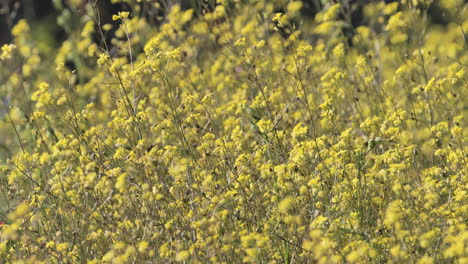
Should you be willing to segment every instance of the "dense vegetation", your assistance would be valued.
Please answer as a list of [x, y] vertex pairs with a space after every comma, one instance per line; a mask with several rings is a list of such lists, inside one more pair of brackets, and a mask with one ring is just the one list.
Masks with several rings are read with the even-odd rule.
[[[19, 20], [11, 30], [12, 42], [0, 47], [1, 135], [0, 259], [6, 263], [176, 263], [468, 263], [468, 196], [466, 128], [468, 81], [468, 13], [466, 2], [459, 0], [370, 1], [352, 4], [347, 1], [321, 1], [321, 9], [311, 16], [301, 1], [221, 0], [192, 9], [175, 4], [162, 6], [161, 1], [126, 1], [128, 10], [114, 13], [111, 22], [101, 22], [101, 10], [95, 2], [69, 1], [79, 14], [62, 9], [60, 19], [67, 38], [55, 48], [25, 20]], [[358, 8], [362, 18], [357, 25], [353, 18]], [[433, 15], [435, 9], [443, 15], [443, 22]]]

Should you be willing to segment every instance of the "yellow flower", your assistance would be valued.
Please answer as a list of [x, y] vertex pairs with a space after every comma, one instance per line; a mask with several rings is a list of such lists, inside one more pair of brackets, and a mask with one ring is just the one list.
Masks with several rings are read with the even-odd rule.
[[123, 12], [118, 12], [119, 16], [122, 18], [128, 18], [129, 14], [129, 12], [125, 12], [127, 11]]
[[39, 90], [33, 93], [30, 99], [37, 102], [37, 107], [39, 108], [44, 106], [53, 104], [54, 102], [50, 93], [48, 92], [49, 84], [45, 83], [46, 82], [41, 82], [39, 85]]
[[123, 193], [124, 192], [127, 190], [127, 184], [126, 180], [127, 178], [127, 174], [125, 173], [121, 173], [117, 178], [115, 186], [116, 189]]
[[112, 20], [117, 21], [115, 20], [124, 19], [128, 18], [129, 14], [130, 13], [125, 11], [123, 12], [118, 12], [118, 13], [116, 16], [115, 13], [112, 17]]
[[385, 29], [388, 31], [393, 31], [398, 30], [405, 26], [406, 25], [404, 16], [402, 12], [397, 12], [397, 13], [392, 16], [391, 16]]
[[145, 253], [147, 248], [148, 248], [149, 243], [146, 241], [141, 241], [138, 245], [138, 251], [141, 253]]
[[293, 197], [289, 196], [285, 198], [278, 204], [278, 210], [281, 212], [286, 213], [292, 206], [294, 201]]
[[341, 43], [339, 44], [333, 49], [333, 53], [337, 58], [341, 58], [343, 57], [345, 52], [344, 49], [344, 45], [345, 44]]
[[14, 221], [25, 216], [26, 215], [28, 210], [29, 210], [29, 207], [27, 203], [21, 203], [16, 207], [15, 211], [9, 214], [8, 216], [9, 220]]
[[234, 45], [237, 46], [241, 47], [245, 46], [245, 38], [241, 38], [235, 42]]
[[30, 30], [29, 26], [25, 19], [22, 19], [17, 22], [17, 23], [13, 28], [11, 32], [12, 32], [13, 36], [18, 37], [19, 37], [28, 33], [27, 32], [31, 31]]
[[301, 9], [303, 5], [304, 4], [300, 1], [291, 1], [287, 6], [287, 10], [289, 15], [292, 17], [298, 16]]
[[341, 7], [341, 5], [339, 4], [335, 4], [331, 6], [330, 6], [323, 15], [322, 20], [323, 21], [327, 21], [335, 19], [337, 16]]
[[176, 254], [176, 258], [174, 259], [178, 262], [182, 262], [185, 261], [189, 259], [190, 255], [189, 251], [185, 250], [183, 251], [181, 251]]
[[12, 53], [15, 48], [16, 50], [16, 46], [13, 44], [5, 44], [1, 47], [2, 53], [0, 55], [0, 61], [3, 60], [10, 59], [12, 57]]
[[263, 133], [267, 133], [271, 131], [273, 127], [271, 120], [265, 120], [261, 119], [263, 120], [258, 121], [256, 125], [258, 126], [260, 132]]
[[69, 244], [65, 242], [66, 243], [60, 243], [56, 245], [56, 247], [57, 251], [62, 252], [66, 250], [69, 246]]

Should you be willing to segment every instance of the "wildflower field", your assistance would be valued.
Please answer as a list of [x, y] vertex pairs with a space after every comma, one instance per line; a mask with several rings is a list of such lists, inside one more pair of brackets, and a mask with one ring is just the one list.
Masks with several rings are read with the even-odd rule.
[[468, 263], [468, 155], [466, 118], [468, 113], [468, 2], [461, 0], [354, 1], [225, 0], [186, 1], [126, 0], [121, 10], [110, 13], [95, 0], [86, 1], [55, 1], [59, 24], [66, 34], [62, 42], [52, 45], [38, 25], [21, 18], [11, 25], [11, 42], [0, 47], [0, 263], [433, 263]]

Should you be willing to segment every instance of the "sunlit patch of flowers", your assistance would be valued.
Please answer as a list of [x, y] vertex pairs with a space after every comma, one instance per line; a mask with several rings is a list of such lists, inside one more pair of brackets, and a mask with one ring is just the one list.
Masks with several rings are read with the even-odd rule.
[[[111, 18], [118, 23], [112, 49], [92, 41], [96, 10], [91, 5], [86, 9], [90, 16], [81, 16], [81, 28], [63, 44], [52, 58], [41, 53], [28, 33], [31, 29], [23, 19], [13, 28], [14, 42], [1, 47], [0, 74], [3, 106], [0, 127], [6, 152], [1, 165], [2, 210], [0, 219], [0, 259], [10, 262], [85, 263], [468, 263], [468, 199], [466, 127], [468, 76], [467, 8], [463, 1], [398, 1], [387, 5], [382, 1], [372, 1], [362, 9], [366, 24], [355, 29], [352, 38], [345, 34], [350, 7], [342, 3], [328, 3], [314, 19], [301, 16], [302, 1], [220, 1], [210, 10], [200, 13], [173, 5], [161, 26], [155, 27], [137, 15], [140, 6], [130, 1], [135, 13], [119, 12]], [[432, 4], [441, 9], [450, 21], [445, 25], [431, 24], [426, 15]], [[65, 60], [75, 61], [75, 70], [64, 67]]]

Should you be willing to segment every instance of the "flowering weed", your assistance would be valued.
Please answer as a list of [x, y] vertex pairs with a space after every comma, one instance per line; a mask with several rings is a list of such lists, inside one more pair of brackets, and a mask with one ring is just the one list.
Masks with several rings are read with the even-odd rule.
[[[468, 263], [468, 199], [466, 126], [468, 79], [466, 68], [468, 61], [467, 43], [468, 12], [464, 1], [373, 1], [361, 6], [365, 24], [355, 27], [350, 19], [354, 6], [347, 1], [323, 1], [324, 7], [313, 19], [301, 16], [302, 1], [216, 1], [198, 10], [164, 6], [155, 1], [126, 1], [134, 9], [112, 15], [113, 24], [101, 25], [98, 8], [90, 2], [86, 7], [87, 16], [80, 17], [78, 34], [71, 34], [51, 58], [39, 51], [26, 20], [19, 21], [13, 29], [14, 43], [1, 47], [0, 86], [3, 106], [0, 127], [3, 151], [1, 169], [2, 209], [0, 217], [0, 258], [7, 262], [32, 263], [312, 263]], [[156, 26], [137, 14], [151, 7], [166, 10], [162, 24]], [[436, 25], [427, 16], [432, 7], [442, 11], [449, 22]], [[116, 33], [109, 43], [105, 38], [111, 29]], [[72, 70], [65, 63], [70, 60], [76, 65]]]

